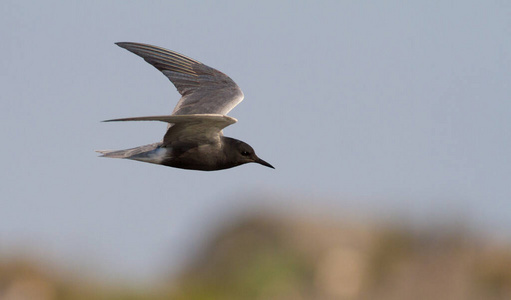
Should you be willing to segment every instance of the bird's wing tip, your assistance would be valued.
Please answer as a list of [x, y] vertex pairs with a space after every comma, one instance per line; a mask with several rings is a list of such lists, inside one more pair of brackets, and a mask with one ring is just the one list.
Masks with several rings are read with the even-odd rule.
[[127, 49], [127, 48], [130, 44], [134, 44], [130, 42], [115, 42], [114, 44], [122, 48]]
[[99, 155], [97, 156], [99, 157], [106, 157], [106, 154], [112, 151], [110, 150], [94, 150], [95, 152], [101, 154]]
[[235, 118], [225, 115], [225, 117], [233, 123], [233, 124], [238, 122], [239, 121]]

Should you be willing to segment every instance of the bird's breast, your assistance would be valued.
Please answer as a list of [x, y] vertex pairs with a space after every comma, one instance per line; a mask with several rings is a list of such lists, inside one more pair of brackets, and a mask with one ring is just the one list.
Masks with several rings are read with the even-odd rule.
[[221, 162], [225, 160], [225, 156], [220, 144], [203, 144], [192, 148], [184, 149], [173, 147], [172, 154], [163, 164], [178, 168], [200, 170], [216, 170]]

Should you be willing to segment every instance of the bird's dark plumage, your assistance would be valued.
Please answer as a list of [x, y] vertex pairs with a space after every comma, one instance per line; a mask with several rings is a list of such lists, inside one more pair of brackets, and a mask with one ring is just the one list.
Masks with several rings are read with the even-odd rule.
[[111, 151], [99, 151], [104, 157], [123, 158], [187, 169], [202, 170], [217, 170], [229, 168], [250, 162], [255, 162], [273, 168], [270, 164], [258, 158], [253, 149], [247, 144], [241, 141], [223, 136], [222, 129], [238, 121], [226, 115], [233, 108], [243, 100], [244, 96], [241, 90], [233, 80], [221, 72], [176, 52], [151, 45], [121, 42], [116, 44], [139, 56], [159, 70], [172, 82], [182, 96], [171, 115], [127, 118], [108, 120], [106, 121], [160, 121], [169, 123], [168, 130], [161, 142], [125, 150]]

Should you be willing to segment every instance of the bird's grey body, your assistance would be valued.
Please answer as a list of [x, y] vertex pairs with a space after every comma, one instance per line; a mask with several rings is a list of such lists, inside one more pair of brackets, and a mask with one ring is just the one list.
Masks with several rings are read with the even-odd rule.
[[161, 142], [151, 144], [130, 149], [113, 151], [105, 150], [99, 151], [103, 157], [118, 158], [123, 158], [179, 168], [208, 171], [225, 169], [251, 162], [255, 162], [273, 168], [270, 164], [257, 157], [252, 147], [241, 141], [223, 136], [222, 129], [238, 121], [226, 115], [233, 108], [242, 101], [244, 96], [241, 90], [234, 81], [224, 74], [199, 62], [175, 52], [149, 45], [134, 43], [116, 43], [121, 47], [126, 49], [140, 56], [163, 73], [176, 87], [182, 97], [171, 115], [116, 119], [107, 121], [161, 121], [169, 124], [166, 134]]

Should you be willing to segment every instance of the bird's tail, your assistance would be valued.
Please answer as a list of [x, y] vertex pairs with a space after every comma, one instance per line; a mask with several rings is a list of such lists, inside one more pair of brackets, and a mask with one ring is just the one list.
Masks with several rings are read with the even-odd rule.
[[159, 145], [160, 147], [161, 143], [154, 143], [152, 144], [146, 145], [128, 149], [122, 150], [96, 150], [96, 152], [101, 153], [100, 157], [117, 158], [130, 158], [137, 157], [144, 154], [145, 153], [155, 150]]
[[95, 150], [96, 152], [101, 153], [100, 157], [121, 158], [126, 158], [130, 156], [129, 153], [130, 148], [126, 150]]

